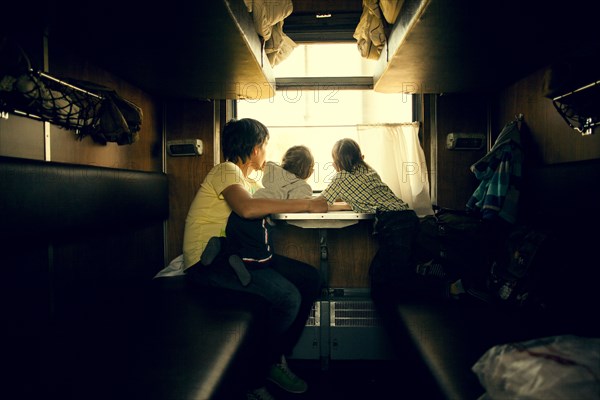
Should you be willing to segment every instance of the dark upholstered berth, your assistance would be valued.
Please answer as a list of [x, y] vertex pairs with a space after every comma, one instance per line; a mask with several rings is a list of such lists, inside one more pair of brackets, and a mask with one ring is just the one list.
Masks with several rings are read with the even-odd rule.
[[187, 291], [182, 277], [152, 280], [164, 264], [163, 224], [168, 215], [168, 183], [166, 174], [0, 157], [0, 251], [2, 307], [2, 364], [5, 378], [3, 390], [7, 398], [48, 399], [163, 399], [231, 398], [239, 388], [245, 363], [260, 347], [262, 306], [251, 299], [244, 299], [242, 307], [230, 307], [234, 297], [227, 293], [192, 293]]
[[[543, 288], [548, 295], [545, 309], [517, 309], [488, 304], [474, 298], [454, 302], [404, 303], [388, 306], [384, 315], [400, 347], [408, 345], [413, 347], [428, 368], [446, 399], [475, 400], [485, 392], [472, 368], [476, 361], [492, 346], [558, 335], [577, 335], [586, 337], [600, 337], [600, 329], [597, 325], [596, 316], [600, 301], [597, 295], [597, 285], [600, 280], [600, 272], [596, 267], [598, 236], [595, 230], [600, 220], [594, 206], [600, 202], [600, 191], [596, 184], [600, 179], [600, 159], [579, 162], [541, 166], [527, 169], [524, 179], [522, 202], [523, 222], [554, 232], [537, 265], [548, 284]], [[573, 199], [588, 199], [586, 204], [573, 204]]]

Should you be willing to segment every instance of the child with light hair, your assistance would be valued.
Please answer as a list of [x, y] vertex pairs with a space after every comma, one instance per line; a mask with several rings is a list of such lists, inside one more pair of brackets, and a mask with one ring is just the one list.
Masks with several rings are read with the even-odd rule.
[[314, 168], [314, 159], [310, 151], [306, 146], [300, 145], [291, 147], [287, 150], [282, 159], [281, 166], [271, 161], [267, 162], [262, 179], [264, 188], [257, 190], [252, 197], [282, 199], [293, 199], [312, 198], [312, 187], [307, 183], [307, 179], [312, 175]]

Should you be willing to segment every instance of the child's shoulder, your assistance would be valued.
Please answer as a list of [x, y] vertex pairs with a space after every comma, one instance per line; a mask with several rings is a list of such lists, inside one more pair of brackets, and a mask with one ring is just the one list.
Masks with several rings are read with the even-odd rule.
[[240, 168], [234, 163], [229, 161], [227, 161], [215, 165], [211, 168], [207, 175], [210, 176], [215, 174], [219, 175], [223, 173], [236, 172], [241, 172]]
[[360, 164], [356, 164], [358, 165], [355, 165], [350, 174], [355, 175], [361, 175], [365, 174], [376, 173], [376, 171], [370, 167], [371, 166]]
[[271, 161], [267, 161], [264, 168], [263, 169], [263, 176], [272, 176], [276, 174], [280, 174], [280, 173], [283, 169], [280, 165], [275, 162]]

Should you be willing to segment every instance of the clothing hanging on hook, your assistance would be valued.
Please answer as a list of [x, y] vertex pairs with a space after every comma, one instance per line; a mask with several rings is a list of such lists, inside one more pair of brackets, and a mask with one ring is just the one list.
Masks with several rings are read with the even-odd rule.
[[522, 172], [522, 152], [519, 125], [519, 121], [516, 119], [507, 123], [496, 140], [492, 148], [485, 156], [470, 167], [476, 178], [481, 182], [468, 201], [466, 206], [468, 210], [480, 212], [483, 219], [492, 220], [498, 217], [510, 223], [516, 222]]
[[517, 129], [520, 130], [524, 117], [523, 113], [519, 113], [515, 114], [515, 121], [517, 125]]

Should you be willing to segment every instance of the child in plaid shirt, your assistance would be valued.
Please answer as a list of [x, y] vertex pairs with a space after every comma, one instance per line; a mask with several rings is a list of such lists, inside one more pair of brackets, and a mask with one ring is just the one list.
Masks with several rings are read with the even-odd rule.
[[[332, 151], [333, 163], [336, 173], [331, 182], [321, 194], [327, 201], [331, 209], [348, 209], [362, 213], [374, 213], [376, 216], [374, 228], [379, 244], [379, 249], [371, 263], [369, 271], [371, 282], [371, 295], [374, 300], [393, 300], [401, 298], [412, 298], [423, 295], [423, 288], [417, 286], [414, 279], [419, 279], [415, 272], [414, 247], [419, 228], [419, 220], [415, 212], [382, 181], [378, 173], [365, 162], [359, 145], [352, 139], [346, 138], [335, 142]], [[347, 203], [347, 207], [333, 204], [339, 201]]]

